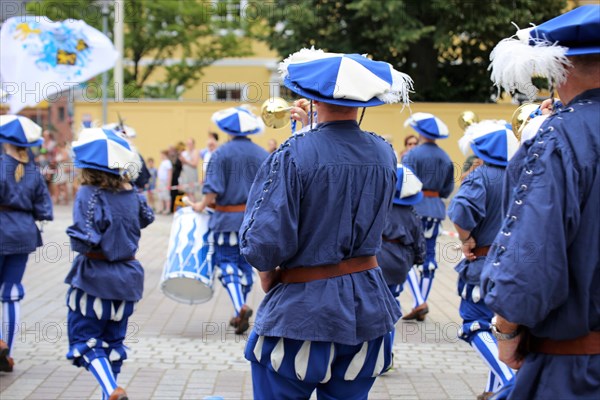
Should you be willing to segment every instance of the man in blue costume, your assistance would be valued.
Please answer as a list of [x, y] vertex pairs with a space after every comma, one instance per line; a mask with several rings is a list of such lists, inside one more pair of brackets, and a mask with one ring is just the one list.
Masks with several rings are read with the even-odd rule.
[[502, 215], [501, 206], [503, 182], [508, 161], [520, 145], [511, 128], [503, 121], [486, 120], [470, 125], [465, 134], [459, 141], [459, 147], [467, 157], [471, 151], [484, 163], [468, 174], [448, 207], [448, 216], [455, 226], [462, 244], [462, 250], [465, 257], [455, 268], [459, 274], [458, 283], [458, 294], [461, 298], [459, 312], [463, 322], [459, 337], [474, 348], [491, 370], [485, 392], [478, 396], [479, 400], [487, 399], [511, 381], [514, 375], [511, 369], [498, 359], [498, 346], [491, 334], [491, 321], [494, 314], [485, 304], [481, 296], [480, 285], [481, 271], [491, 244], [502, 225]]
[[193, 206], [196, 211], [202, 211], [207, 206], [214, 206], [215, 212], [211, 215], [209, 226], [215, 246], [213, 262], [220, 270], [220, 281], [230, 296], [234, 309], [234, 316], [230, 321], [230, 325], [235, 328], [235, 334], [243, 334], [249, 327], [249, 319], [254, 311], [246, 304], [247, 297], [252, 288], [253, 280], [253, 269], [240, 254], [238, 234], [243, 218], [249, 191], [257, 170], [269, 154], [265, 150], [251, 141], [247, 136], [264, 131], [264, 123], [245, 107], [235, 107], [216, 112], [212, 118], [216, 125], [231, 137], [231, 140], [216, 150], [210, 159], [203, 188], [204, 198]]
[[[600, 37], [600, 6], [592, 5], [578, 8], [531, 29], [517, 33], [517, 39], [502, 40], [492, 54], [492, 80], [506, 88], [527, 88], [519, 77], [545, 71], [546, 76], [555, 86], [565, 106], [554, 111], [541, 126], [536, 136], [524, 143], [507, 168], [504, 198], [504, 221], [486, 261], [482, 278], [485, 302], [497, 314], [492, 329], [499, 342], [500, 359], [518, 370], [511, 399], [600, 399], [600, 220]], [[519, 51], [522, 57], [514, 58], [515, 51]]]
[[412, 169], [423, 184], [424, 199], [413, 207], [421, 218], [426, 245], [426, 254], [421, 273], [421, 279], [417, 282], [416, 274], [410, 270], [407, 280], [415, 301], [412, 311], [403, 317], [404, 321], [416, 319], [422, 322], [429, 311], [427, 301], [438, 265], [436, 259], [436, 241], [441, 223], [446, 217], [445, 206], [441, 199], [446, 198], [451, 194], [454, 188], [454, 168], [451, 160], [445, 151], [435, 144], [435, 140], [448, 138], [449, 134], [448, 127], [439, 119], [430, 113], [415, 113], [406, 121], [405, 125], [410, 125], [420, 136], [421, 144], [409, 151], [403, 158], [403, 164]]
[[356, 120], [358, 108], [400, 101], [407, 102], [411, 79], [386, 63], [374, 61], [356, 54], [346, 55], [305, 49], [292, 55], [281, 64], [285, 85], [298, 94], [314, 101], [320, 122], [311, 130], [294, 135], [269, 157], [258, 172], [248, 199], [246, 212], [240, 232], [241, 252], [252, 266], [259, 270], [263, 287], [267, 293], [258, 311], [255, 324], [246, 347], [245, 356], [252, 364], [254, 397], [258, 399], [288, 399], [309, 398], [316, 388], [318, 399], [365, 399], [375, 380], [391, 363], [391, 332], [400, 316], [399, 308], [389, 291], [375, 257], [381, 246], [383, 229], [391, 208], [396, 182], [396, 158], [390, 145], [377, 135], [361, 130]]

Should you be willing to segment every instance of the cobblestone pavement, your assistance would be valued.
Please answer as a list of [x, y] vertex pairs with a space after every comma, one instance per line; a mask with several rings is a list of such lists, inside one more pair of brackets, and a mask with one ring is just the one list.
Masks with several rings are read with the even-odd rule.
[[[252, 399], [252, 386], [249, 363], [242, 357], [246, 337], [235, 335], [228, 325], [232, 310], [227, 293], [216, 283], [214, 298], [208, 303], [192, 306], [177, 303], [164, 296], [158, 287], [166, 253], [172, 218], [158, 215], [155, 223], [144, 230], [138, 255], [146, 271], [144, 297], [131, 319], [126, 344], [131, 348], [118, 383], [125, 388], [132, 399], [202, 399], [209, 396], [220, 396], [225, 399]], [[0, 373], [0, 400], [40, 399], [101, 399], [101, 391], [90, 373], [71, 365], [65, 358], [67, 348], [65, 295], [67, 287], [63, 282], [72, 259], [65, 230], [71, 221], [70, 208], [62, 206], [55, 210], [55, 221], [45, 225], [43, 234], [45, 246], [30, 256], [24, 280], [27, 295], [22, 303], [20, 331], [15, 341], [15, 371], [9, 374]], [[459, 301], [455, 287], [456, 274], [451, 267], [458, 261], [459, 255], [450, 236], [441, 236], [439, 242], [440, 267], [437, 273], [429, 303], [431, 310], [425, 323], [398, 322], [395, 348], [395, 369], [377, 380], [370, 394], [369, 399], [472, 399], [483, 390], [487, 377], [487, 369], [473, 349], [456, 338], [460, 321], [457, 310]], [[260, 286], [255, 286], [249, 301], [253, 309], [257, 308], [263, 296]], [[403, 292], [401, 300], [405, 313], [413, 306], [411, 296]]]

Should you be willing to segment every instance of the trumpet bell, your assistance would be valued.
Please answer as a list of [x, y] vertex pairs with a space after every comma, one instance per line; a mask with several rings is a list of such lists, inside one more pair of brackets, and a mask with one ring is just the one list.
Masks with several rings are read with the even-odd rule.
[[517, 108], [514, 112], [511, 119], [511, 124], [515, 135], [519, 141], [521, 141], [521, 137], [524, 129], [531, 118], [532, 113], [533, 113], [538, 109], [540, 105], [536, 103], [525, 103]]
[[471, 125], [480, 121], [478, 115], [473, 112], [473, 111], [468, 110], [461, 113], [458, 120], [459, 125], [463, 131]]
[[261, 107], [261, 117], [266, 126], [276, 129], [283, 128], [290, 124], [290, 110], [293, 108], [282, 98], [276, 96], [265, 101]]

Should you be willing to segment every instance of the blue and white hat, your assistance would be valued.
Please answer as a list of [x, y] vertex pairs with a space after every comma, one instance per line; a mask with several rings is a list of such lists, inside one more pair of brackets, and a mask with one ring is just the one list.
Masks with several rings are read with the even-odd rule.
[[263, 132], [265, 128], [263, 121], [244, 106], [239, 106], [218, 111], [212, 115], [212, 121], [223, 131], [228, 134], [236, 136], [244, 136]]
[[401, 164], [398, 164], [397, 173], [397, 180], [396, 189], [393, 200], [393, 204], [406, 205], [413, 205], [421, 201], [423, 197], [422, 188], [422, 183], [411, 169]]
[[538, 76], [547, 78], [553, 83], [558, 85], [563, 84], [567, 77], [567, 68], [571, 65], [567, 57], [574, 56], [600, 53], [600, 5], [586, 5], [575, 9], [537, 26], [517, 31], [515, 36], [502, 40], [493, 50], [490, 56], [491, 79], [498, 88], [502, 88], [508, 92], [518, 90], [531, 98], [536, 95], [537, 90], [531, 81], [531, 77]]
[[416, 132], [425, 137], [433, 140], [444, 139], [448, 138], [449, 134], [448, 127], [439, 119], [432, 114], [428, 113], [417, 112], [413, 114], [405, 121], [404, 125], [405, 127], [410, 125]]
[[28, 147], [39, 146], [43, 143], [42, 134], [42, 128], [31, 120], [25, 117], [17, 115], [0, 115], [0, 142], [9, 143], [21, 147]]
[[354, 54], [328, 53], [314, 47], [310, 49], [305, 48], [291, 55], [279, 64], [279, 69], [285, 86], [294, 92], [306, 98], [336, 105], [352, 107], [367, 107], [400, 102], [409, 104], [409, 93], [412, 89], [413, 80], [408, 75], [395, 70], [389, 63], [374, 61], [362, 55]]
[[506, 166], [519, 147], [519, 142], [513, 132], [510, 125], [504, 121], [485, 120], [478, 123], [474, 123], [467, 128], [465, 134], [459, 141], [459, 146], [464, 155], [468, 157], [470, 150], [479, 158], [487, 163], [499, 166]]
[[119, 136], [113, 130], [98, 128], [90, 128], [81, 130], [78, 140], [73, 142], [72, 145], [75, 156], [75, 166], [79, 168], [87, 168], [99, 170], [117, 175], [121, 175], [129, 168], [137, 163], [137, 157], [126, 140]]

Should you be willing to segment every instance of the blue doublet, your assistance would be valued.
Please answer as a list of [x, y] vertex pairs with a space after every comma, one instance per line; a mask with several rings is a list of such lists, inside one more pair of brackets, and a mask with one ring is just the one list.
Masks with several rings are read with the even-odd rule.
[[19, 162], [8, 154], [0, 154], [0, 206], [8, 208], [0, 211], [0, 255], [21, 254], [26, 254], [30, 253], [43, 244], [40, 232], [34, 221], [53, 220], [52, 202], [44, 179], [39, 170], [32, 161], [24, 165], [25, 172], [20, 182], [16, 182], [14, 175]]
[[[154, 214], [141, 195], [132, 190], [113, 192], [84, 184], [78, 191], [73, 209], [73, 224], [66, 231], [70, 238], [72, 250], [79, 253], [75, 258], [70, 270], [64, 282], [89, 294], [102, 299], [136, 301], [141, 300], [143, 289], [144, 271], [139, 261], [135, 258], [142, 229], [154, 221]], [[107, 260], [92, 259], [84, 255], [89, 252], [102, 253]]]
[[386, 222], [381, 250], [377, 255], [377, 259], [383, 273], [385, 280], [388, 285], [402, 285], [406, 279], [408, 272], [414, 265], [418, 265], [423, 263], [425, 252], [425, 242], [422, 231], [421, 221], [415, 212], [412, 206], [406, 206], [394, 204]]
[[[390, 145], [374, 134], [362, 131], [354, 120], [319, 123], [314, 130], [296, 135], [286, 141], [260, 168], [248, 198], [246, 214], [240, 232], [240, 250], [250, 264], [261, 271], [272, 271], [278, 266], [284, 269], [332, 264], [354, 257], [376, 255], [380, 249], [385, 222], [389, 214], [396, 182], [396, 159]], [[294, 284], [279, 284], [268, 292], [257, 313], [255, 331], [258, 335], [355, 345], [381, 337], [391, 331], [400, 315], [399, 308], [390, 294], [380, 269], [375, 269], [334, 278]]]
[[418, 214], [423, 217], [427, 217], [442, 220], [446, 217], [445, 206], [441, 199], [449, 197], [454, 188], [454, 167], [451, 160], [444, 150], [443, 150], [434, 143], [423, 143], [409, 151], [403, 158], [402, 163], [413, 171], [423, 184], [423, 190], [427, 190], [434, 191], [439, 193], [439, 197], [429, 197], [425, 196], [421, 202], [417, 203], [414, 207]]
[[[269, 154], [245, 136], [234, 137], [227, 143], [222, 146], [212, 155], [208, 165], [206, 180], [203, 189], [203, 193], [216, 193], [216, 205], [236, 205], [245, 204], [257, 170]], [[242, 223], [244, 212], [223, 212], [216, 210], [210, 217], [209, 226], [212, 232], [209, 240], [213, 240], [215, 245], [214, 264], [220, 268], [220, 281], [228, 291], [235, 309], [235, 314], [238, 315], [252, 287], [253, 281], [253, 273], [252, 268], [240, 254], [238, 236], [238, 232]]]
[[[491, 245], [499, 230], [502, 223], [502, 214], [501, 210], [502, 192], [505, 174], [505, 168], [485, 164], [472, 171], [466, 178], [450, 203], [448, 209], [448, 217], [461, 228], [471, 232], [471, 236], [475, 239], [477, 248]], [[480, 277], [485, 257], [479, 257], [474, 261], [462, 260], [455, 268], [462, 280], [472, 285], [480, 285]]]
[[[203, 193], [213, 193], [217, 194], [216, 205], [234, 205], [245, 204], [256, 173], [258, 169], [268, 155], [266, 151], [246, 137], [235, 137], [217, 149], [210, 159], [207, 169], [206, 178], [203, 188]], [[217, 211], [210, 217], [209, 228], [214, 232], [237, 232], [242, 224], [244, 212], [221, 212]]]
[[[67, 230], [72, 250], [80, 253], [75, 258], [65, 281], [70, 287], [67, 294], [69, 350], [67, 356], [76, 366], [88, 369], [93, 361], [98, 358], [109, 359], [113, 375], [120, 372], [122, 363], [127, 357], [126, 349], [123, 343], [126, 334], [128, 319], [134, 311], [134, 304], [141, 299], [143, 290], [144, 272], [140, 262], [134, 258], [137, 251], [142, 229], [154, 221], [154, 214], [142, 196], [133, 189], [114, 192], [89, 185], [84, 185], [79, 188], [73, 209], [73, 224]], [[104, 259], [88, 258], [85, 253], [101, 254]]]
[[[501, 203], [505, 169], [501, 167], [485, 164], [472, 171], [466, 178], [451, 202], [448, 209], [448, 216], [454, 223], [466, 230], [471, 232], [471, 236], [475, 239], [477, 247], [489, 246], [498, 232], [502, 223]], [[472, 261], [464, 259], [454, 268], [459, 273], [458, 288], [458, 294], [462, 297], [459, 312], [463, 320], [461, 338], [469, 342], [479, 330], [489, 330], [493, 314], [484, 303], [481, 295], [480, 286], [481, 271], [485, 262], [486, 256], [481, 256]]]
[[[579, 95], [563, 108], [554, 112], [541, 127], [537, 135], [525, 143], [514, 157], [507, 169], [504, 204], [505, 216], [501, 230], [487, 259], [482, 278], [486, 304], [495, 312], [512, 322], [525, 326], [537, 337], [559, 340], [573, 339], [600, 330], [600, 229], [599, 223], [600, 183], [600, 88], [587, 91]], [[600, 355], [562, 356], [543, 354], [529, 354], [516, 377], [512, 398], [600, 398]]]

